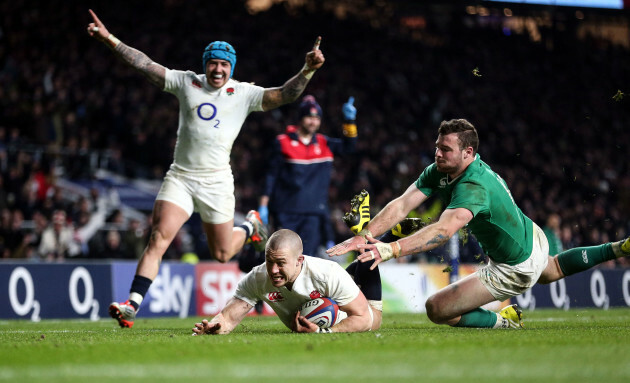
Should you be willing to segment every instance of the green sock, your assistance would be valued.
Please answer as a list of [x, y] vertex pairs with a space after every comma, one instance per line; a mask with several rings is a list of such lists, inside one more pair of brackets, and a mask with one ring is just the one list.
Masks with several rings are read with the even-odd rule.
[[453, 327], [462, 327], [485, 328], [493, 328], [496, 323], [498, 318], [496, 313], [482, 308], [478, 308], [466, 313], [462, 315], [460, 321]]
[[611, 242], [603, 245], [596, 246], [575, 248], [562, 252], [557, 255], [559, 264], [565, 276], [568, 276], [591, 268], [596, 265], [616, 258], [613, 251]]

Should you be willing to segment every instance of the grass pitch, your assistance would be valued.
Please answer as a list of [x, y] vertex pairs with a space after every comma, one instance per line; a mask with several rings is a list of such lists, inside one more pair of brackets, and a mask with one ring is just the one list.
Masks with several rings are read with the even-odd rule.
[[231, 335], [194, 337], [190, 336], [192, 325], [201, 318], [138, 319], [133, 329], [121, 329], [110, 319], [96, 322], [69, 320], [44, 320], [38, 323], [23, 321], [0, 321], [0, 382], [108, 382], [120, 380], [139, 382], [203, 381], [208, 382], [385, 382], [489, 382], [493, 381], [524, 382], [630, 382], [630, 307], [606, 310], [539, 310], [525, 313], [526, 330], [488, 330], [453, 328], [431, 324], [424, 314], [386, 314], [380, 331], [355, 334], [292, 334], [274, 317], [248, 317]]

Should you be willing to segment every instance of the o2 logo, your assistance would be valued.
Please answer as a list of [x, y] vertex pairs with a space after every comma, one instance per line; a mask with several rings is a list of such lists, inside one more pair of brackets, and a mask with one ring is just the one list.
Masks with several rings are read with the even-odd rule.
[[[39, 312], [40, 314], [40, 303], [34, 299], [34, 286], [32, 276], [26, 268], [22, 267], [18, 267], [13, 270], [9, 279], [9, 298], [12, 309], [18, 316], [26, 316], [32, 309], [31, 320], [35, 322], [40, 322]], [[20, 302], [17, 292], [18, 284], [21, 280], [24, 284], [25, 290], [25, 297], [23, 302]]]
[[[8, 286], [9, 299], [11, 307], [16, 314], [20, 316], [25, 316], [29, 314], [32, 321], [37, 322], [41, 320], [40, 315], [41, 306], [39, 301], [35, 299], [35, 287], [31, 273], [24, 267], [16, 267], [11, 273]], [[99, 308], [99, 303], [94, 297], [94, 284], [91, 276], [87, 269], [83, 267], [76, 267], [71, 274], [68, 283], [68, 294], [71, 306], [76, 313], [80, 315], [90, 314], [90, 320], [95, 321], [100, 318], [98, 314]], [[18, 287], [21, 282], [23, 284], [25, 293], [22, 301], [18, 295]], [[84, 295], [82, 300], [79, 294], [79, 283], [83, 284]]]
[[[209, 121], [213, 120], [217, 113], [217, 107], [210, 103], [201, 103], [197, 108], [197, 116], [201, 119], [205, 121]], [[217, 119], [215, 125], [214, 123], [214, 128], [218, 128], [221, 121]]]
[[[76, 267], [73, 271], [70, 277], [69, 284], [69, 295], [72, 308], [80, 315], [84, 315], [90, 312], [90, 320], [95, 321], [99, 319], [98, 310], [99, 312], [99, 303], [94, 297], [94, 291], [93, 282], [90, 273], [83, 267]], [[85, 293], [82, 301], [78, 295], [78, 287], [79, 282], [83, 282]]]

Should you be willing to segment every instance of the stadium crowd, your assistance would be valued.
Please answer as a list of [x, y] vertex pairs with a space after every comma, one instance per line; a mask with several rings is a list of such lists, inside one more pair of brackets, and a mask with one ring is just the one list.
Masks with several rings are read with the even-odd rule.
[[[326, 62], [305, 91], [316, 96], [324, 111], [338, 110], [351, 94], [360, 112], [358, 150], [353, 156], [336, 159], [330, 194], [331, 214], [338, 241], [350, 234], [341, 219], [353, 195], [362, 189], [370, 190], [372, 214], [407, 188], [433, 159], [436, 128], [443, 119], [466, 118], [478, 128], [483, 149], [480, 154], [505, 179], [523, 212], [542, 226], [553, 213], [561, 219], [556, 232], [565, 248], [598, 244], [626, 236], [630, 229], [630, 167], [627, 156], [630, 139], [630, 101], [617, 91], [630, 92], [630, 50], [593, 36], [576, 39], [577, 20], [538, 27], [540, 41], [533, 41], [529, 34], [506, 30], [496, 18], [468, 14], [460, 9], [432, 14], [429, 7], [416, 11], [423, 28], [402, 27], [398, 13], [389, 24], [371, 22], [350, 11], [340, 18], [327, 8], [328, 2], [307, 1], [301, 8], [277, 4], [264, 12], [249, 14], [242, 2], [218, 1], [205, 8], [199, 1], [109, 2], [107, 8], [94, 10], [117, 31], [117, 36], [169, 68], [201, 71], [201, 49], [215, 38], [233, 43], [240, 61], [234, 78], [264, 86], [282, 83], [286, 74], [296, 72], [302, 64], [295, 56], [321, 34]], [[68, 198], [56, 181], [61, 178], [82, 179], [93, 177], [96, 166], [130, 178], [161, 179], [171, 162], [177, 127], [177, 99], [146, 84], [144, 79], [89, 39], [83, 28], [90, 18], [83, 2], [54, 0], [32, 7], [24, 0], [0, 4], [0, 254], [5, 258], [57, 259], [65, 257], [106, 258], [137, 258], [146, 241], [148, 223], [122, 217], [119, 206], [97, 192]], [[251, 114], [231, 152], [238, 212], [257, 208], [270, 141], [295, 119], [295, 107], [289, 104], [273, 112]], [[321, 133], [327, 133], [341, 125], [339, 113], [323, 113]], [[166, 256], [175, 259], [188, 249], [178, 240]], [[47, 230], [58, 242], [54, 248], [42, 246]], [[464, 261], [477, 262], [474, 250], [462, 253]], [[204, 260], [206, 249], [199, 245], [194, 249]], [[110, 230], [96, 230], [97, 223], [105, 224]], [[428, 262], [436, 257], [415, 257]]]

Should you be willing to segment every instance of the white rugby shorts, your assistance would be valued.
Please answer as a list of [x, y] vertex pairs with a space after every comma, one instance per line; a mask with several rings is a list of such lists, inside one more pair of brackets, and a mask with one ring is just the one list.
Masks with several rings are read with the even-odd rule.
[[489, 259], [489, 264], [475, 272], [481, 282], [489, 291], [494, 298], [500, 301], [504, 301], [510, 298], [521, 294], [535, 285], [548, 263], [549, 255], [549, 247], [547, 239], [543, 231], [534, 223], [533, 233], [534, 233], [532, 253], [528, 259], [518, 264], [513, 266], [501, 263], [496, 263]]
[[173, 170], [168, 170], [156, 199], [170, 202], [176, 204], [187, 212], [189, 216], [194, 212], [199, 212], [203, 222], [214, 224], [219, 224], [227, 222], [234, 218], [235, 205], [234, 188], [234, 181], [231, 169], [230, 168], [199, 177]]

